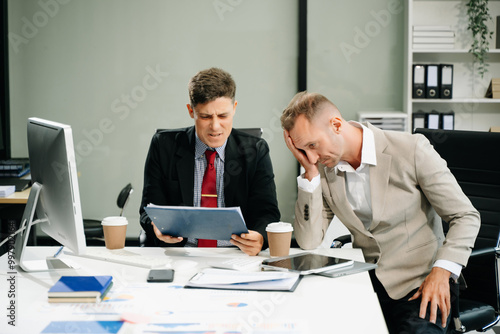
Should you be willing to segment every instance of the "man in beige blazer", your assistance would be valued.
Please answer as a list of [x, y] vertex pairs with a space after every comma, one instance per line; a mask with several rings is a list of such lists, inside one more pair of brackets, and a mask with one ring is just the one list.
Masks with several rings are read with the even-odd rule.
[[[306, 171], [298, 178], [299, 188], [295, 211], [295, 236], [301, 248], [310, 249], [317, 247], [322, 241], [334, 213], [353, 235], [353, 246], [362, 249], [366, 262], [378, 263], [378, 267], [371, 277], [390, 331], [394, 333], [443, 333], [447, 327], [450, 310], [450, 278], [457, 278], [468, 259], [480, 226], [479, 214], [465, 195], [442, 159], [424, 136], [400, 132], [383, 131], [371, 125], [345, 121], [334, 104], [320, 94], [302, 92], [297, 94], [284, 111], [281, 118], [286, 144]], [[449, 223], [449, 231], [444, 238], [441, 219]], [[437, 318], [442, 321], [436, 325]]]

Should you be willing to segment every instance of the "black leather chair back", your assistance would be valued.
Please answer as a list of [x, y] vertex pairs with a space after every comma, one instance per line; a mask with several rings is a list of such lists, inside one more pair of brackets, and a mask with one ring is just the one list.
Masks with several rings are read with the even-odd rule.
[[[478, 252], [490, 250], [499, 246], [500, 222], [500, 133], [471, 131], [444, 130], [416, 129], [415, 133], [420, 133], [426, 136], [437, 151], [448, 164], [449, 168], [466, 194], [481, 216], [481, 227], [472, 252]], [[470, 299], [483, 302], [494, 307], [498, 313], [499, 307], [498, 288], [496, 278], [495, 259], [494, 252], [488, 252], [488, 255], [471, 257], [467, 266], [463, 271], [468, 288], [461, 292], [461, 298]]]

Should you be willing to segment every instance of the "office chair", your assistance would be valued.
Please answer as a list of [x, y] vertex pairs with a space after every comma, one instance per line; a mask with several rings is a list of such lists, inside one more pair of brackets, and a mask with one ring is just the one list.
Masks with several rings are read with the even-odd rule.
[[427, 137], [436, 150], [446, 162], [464, 192], [481, 215], [481, 226], [470, 258], [467, 265], [462, 272], [467, 287], [460, 292], [459, 307], [459, 317], [462, 329], [459, 324], [449, 332], [485, 331], [499, 322], [499, 279], [498, 275], [500, 254], [499, 244], [500, 230], [500, 133], [486, 132], [420, 129], [416, 129], [415, 133], [420, 133]]
[[[87, 244], [93, 244], [95, 240], [97, 240], [102, 243], [104, 239], [103, 231], [100, 220], [90, 219], [83, 219], [84, 228], [84, 232], [86, 237]], [[120, 216], [124, 215], [123, 214], [124, 208], [127, 203], [131, 193], [133, 192], [133, 188], [130, 182], [121, 190], [118, 196], [116, 201], [117, 205], [121, 210], [120, 212]]]
[[[237, 129], [248, 134], [261, 138], [263, 133], [263, 129], [261, 128], [239, 128]], [[142, 228], [139, 235], [139, 243], [140, 247], [144, 247], [146, 244], [146, 233]], [[157, 133], [162, 131], [166, 129], [156, 129], [155, 133]]]

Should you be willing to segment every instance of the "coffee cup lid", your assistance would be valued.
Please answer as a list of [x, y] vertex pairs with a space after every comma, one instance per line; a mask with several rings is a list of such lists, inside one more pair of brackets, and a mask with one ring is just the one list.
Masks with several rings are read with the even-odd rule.
[[101, 225], [106, 226], [118, 226], [127, 225], [128, 223], [127, 218], [122, 216], [113, 216], [109, 217], [106, 217], [102, 220]]
[[267, 224], [266, 231], [277, 233], [282, 233], [289, 232], [293, 231], [293, 227], [290, 223], [282, 222], [277, 222], [273, 223]]

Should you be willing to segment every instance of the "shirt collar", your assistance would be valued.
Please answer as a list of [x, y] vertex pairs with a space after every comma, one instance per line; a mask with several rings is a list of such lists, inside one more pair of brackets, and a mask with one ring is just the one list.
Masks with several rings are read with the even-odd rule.
[[[377, 163], [376, 158], [375, 142], [374, 138], [373, 131], [364, 125], [358, 122], [350, 121], [349, 123], [354, 126], [363, 130], [362, 139], [361, 163], [357, 170], [358, 171], [362, 170], [366, 165], [376, 166]], [[354, 168], [348, 163], [345, 161], [340, 161], [335, 168], [337, 173], [340, 169], [340, 171], [349, 172], [355, 172]]]
[[216, 151], [220, 159], [224, 162], [225, 156], [225, 148], [227, 143], [227, 139], [222, 146], [215, 148], [215, 149], [210, 147], [200, 140], [195, 131], [195, 158], [197, 159], [204, 158], [205, 156], [205, 152], [207, 149]]

